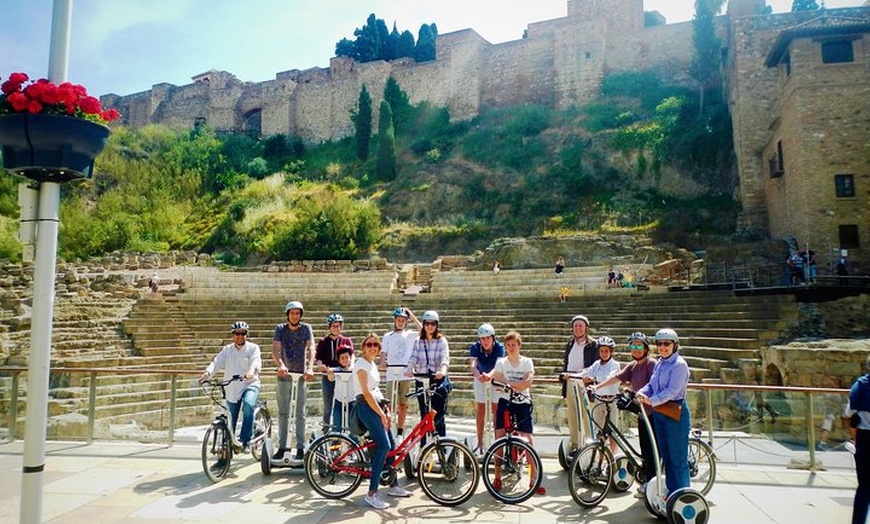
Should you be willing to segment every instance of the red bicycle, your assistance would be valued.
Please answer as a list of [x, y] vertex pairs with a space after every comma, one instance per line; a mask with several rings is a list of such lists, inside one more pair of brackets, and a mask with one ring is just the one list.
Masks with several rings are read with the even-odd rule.
[[[428, 497], [440, 505], [455, 506], [466, 502], [476, 491], [481, 476], [473, 453], [467, 446], [453, 438], [438, 436], [434, 426], [435, 410], [430, 410], [396, 447], [388, 453], [385, 465], [380, 477], [380, 485], [391, 486], [397, 477], [399, 469], [410, 452], [426, 437], [429, 441], [420, 452], [416, 464], [416, 472], [421, 486]], [[375, 443], [364, 436], [360, 441], [342, 433], [329, 433], [312, 442], [305, 459], [306, 476], [311, 486], [324, 497], [334, 499], [343, 498], [356, 490], [364, 479], [371, 479], [371, 468], [370, 459]], [[429, 374], [416, 377], [430, 383], [407, 396], [409, 397], [424, 395], [427, 404], [434, 390]]]

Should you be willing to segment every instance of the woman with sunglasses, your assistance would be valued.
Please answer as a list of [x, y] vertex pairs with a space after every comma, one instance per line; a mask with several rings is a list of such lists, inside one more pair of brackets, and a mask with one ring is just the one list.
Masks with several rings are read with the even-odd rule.
[[[690, 426], [690, 418], [688, 406], [685, 399], [690, 374], [688, 364], [678, 353], [679, 345], [679, 337], [674, 330], [665, 328], [658, 331], [655, 336], [655, 343], [660, 357], [654, 368], [649, 383], [637, 392], [637, 397], [644, 404], [652, 407], [654, 430], [659, 452], [664, 466], [666, 486], [668, 495], [678, 489], [690, 487], [690, 478], [688, 468], [688, 442]], [[671, 414], [664, 414], [666, 406], [670, 408]]]
[[[446, 436], [446, 427], [445, 418], [447, 406], [448, 396], [452, 386], [447, 375], [449, 363], [449, 347], [447, 339], [439, 332], [439, 325], [440, 317], [436, 311], [425, 311], [421, 318], [423, 325], [419, 337], [415, 342], [408, 363], [406, 375], [411, 376], [415, 373], [427, 373], [434, 378], [432, 383], [437, 387], [431, 398], [431, 408], [436, 411], [434, 422], [437, 434], [442, 437]], [[418, 397], [421, 416], [425, 416], [429, 409], [422, 395]]]
[[[377, 366], [377, 358], [381, 350], [381, 344], [378, 336], [372, 333], [366, 336], [362, 344], [362, 357], [355, 362], [352, 368], [355, 384], [357, 408], [359, 417], [375, 444], [371, 465], [371, 477], [369, 489], [364, 499], [366, 503], [377, 509], [385, 509], [390, 506], [378, 496], [380, 477], [388, 452], [395, 447], [391, 432], [389, 431], [391, 420], [383, 406], [384, 398], [379, 386], [380, 376]], [[398, 485], [396, 480], [387, 491], [388, 495], [399, 497], [409, 497], [411, 493]]]
[[[628, 336], [628, 344], [632, 361], [615, 375], [594, 387], [596, 391], [602, 388], [618, 383], [629, 383], [632, 391], [638, 391], [648, 384], [652, 375], [656, 360], [649, 356], [650, 350], [648, 340], [645, 334], [641, 332], [635, 332]], [[638, 409], [638, 432], [643, 463], [642, 467], [645, 479], [649, 479], [656, 475], [655, 462], [652, 445], [653, 436], [648, 430], [646, 425], [640, 419], [640, 414]], [[640, 485], [636, 494], [636, 498], [642, 498], [644, 494], [644, 486]], [[648, 406], [643, 407], [649, 416], [652, 425], [652, 409]]]

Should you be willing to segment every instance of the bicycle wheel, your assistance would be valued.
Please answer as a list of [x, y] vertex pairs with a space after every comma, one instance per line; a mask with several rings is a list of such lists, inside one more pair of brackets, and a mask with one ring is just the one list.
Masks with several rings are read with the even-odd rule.
[[613, 482], [613, 473], [614, 465], [611, 453], [607, 447], [599, 442], [594, 442], [580, 449], [577, 453], [568, 478], [569, 490], [573, 499], [580, 505], [584, 507], [593, 507], [599, 504], [606, 496]]
[[629, 457], [623, 455], [614, 459], [613, 478], [614, 476], [613, 488], [619, 492], [625, 492], [631, 487], [634, 482], [636, 474], [636, 467]]
[[[514, 504], [524, 502], [534, 495], [543, 478], [542, 465], [540, 458], [530, 444], [524, 440], [515, 438], [497, 440], [485, 453], [482, 466], [482, 473], [485, 486], [492, 496], [505, 503]], [[535, 476], [531, 476], [532, 470], [536, 471]]]
[[[452, 441], [432, 441], [421, 450], [417, 468], [417, 475], [422, 488], [429, 498], [442, 506], [453, 506], [461, 504], [470, 499], [476, 490], [480, 479], [480, 472], [473, 454], [471, 450], [461, 443]], [[464, 467], [465, 459], [470, 459], [476, 466], [468, 468]]]
[[251, 442], [251, 454], [256, 461], [260, 461], [264, 445], [265, 438], [271, 438], [272, 432], [272, 421], [269, 411], [263, 406], [256, 410], [254, 418], [254, 430]]
[[690, 439], [689, 444], [688, 453], [689, 471], [691, 483], [691, 488], [705, 495], [710, 491], [714, 483], [716, 475], [716, 460], [714, 452], [710, 446], [701, 440], [695, 439]]
[[327, 498], [336, 499], [344, 497], [348, 495], [358, 488], [363, 479], [362, 475], [343, 468], [352, 468], [356, 470], [369, 467], [355, 443], [347, 436], [340, 434], [328, 434], [319, 438], [312, 443], [305, 457], [305, 469], [308, 482], [318, 493]]
[[227, 427], [222, 424], [212, 424], [206, 431], [202, 444], [202, 450], [201, 457], [203, 470], [208, 478], [215, 483], [227, 476], [230, 468], [232, 457], [232, 453], [231, 436]]

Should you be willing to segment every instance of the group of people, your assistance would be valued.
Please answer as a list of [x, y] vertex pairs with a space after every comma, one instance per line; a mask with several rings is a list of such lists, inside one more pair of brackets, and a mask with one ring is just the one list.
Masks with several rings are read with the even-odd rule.
[[[578, 415], [581, 411], [575, 395], [567, 395], [567, 380], [580, 379], [600, 395], [616, 395], [620, 383], [629, 384], [649, 416], [654, 435], [649, 434], [645, 424], [639, 422], [639, 434], [645, 477], [652, 478], [656, 473], [652, 442], [654, 437], [664, 467], [667, 493], [690, 486], [687, 456], [690, 418], [686, 397], [690, 374], [688, 364], [679, 354], [679, 337], [674, 330], [667, 328], [657, 331], [653, 340], [660, 357], [656, 360], [650, 356], [650, 343], [646, 335], [640, 332], [632, 333], [627, 339], [632, 361], [623, 367], [612, 358], [617, 345], [611, 337], [592, 338], [589, 334], [589, 319], [583, 315], [576, 315], [571, 322], [573, 338], [565, 345], [563, 361], [563, 397], [567, 399], [571, 454], [576, 452], [581, 443], [576, 441], [580, 433]], [[592, 413], [595, 426], [604, 427], [606, 411], [593, 406]], [[679, 415], [676, 419], [664, 414], [666, 404], [678, 406]], [[639, 486], [637, 498], [643, 498], [644, 486]], [[615, 451], [615, 443], [610, 442], [611, 449]], [[615, 417], [617, 412], [613, 409], [610, 416]]]
[[[358, 415], [376, 445], [372, 458], [372, 476], [365, 502], [379, 510], [389, 506], [378, 494], [379, 477], [389, 450], [395, 447], [394, 436], [402, 436], [407, 418], [407, 396], [418, 372], [431, 376], [434, 389], [430, 407], [436, 411], [435, 428], [440, 437], [446, 435], [445, 417], [452, 385], [449, 378], [450, 346], [440, 329], [440, 317], [437, 311], [426, 311], [418, 319], [410, 309], [401, 306], [392, 312], [392, 327], [382, 337], [370, 332], [363, 340], [359, 354], [350, 338], [342, 334], [345, 319], [338, 312], [327, 316], [328, 334], [315, 345], [312, 325], [302, 322], [304, 307], [300, 301], [290, 301], [284, 308], [287, 321], [276, 326], [273, 334], [271, 356], [277, 368], [278, 444], [274, 459], [279, 459], [292, 450], [287, 447], [292, 386], [297, 388], [295, 427], [296, 459], [304, 455], [306, 384], [317, 370], [322, 373], [323, 427], [339, 429], [348, 425], [341, 418], [355, 401]], [[601, 394], [614, 394], [620, 382], [630, 384], [649, 413], [666, 473], [668, 491], [689, 486], [687, 459], [689, 412], [685, 404], [689, 367], [678, 353], [680, 339], [672, 329], [661, 329], [654, 338], [660, 359], [650, 358], [650, 344], [644, 333], [633, 333], [627, 340], [633, 362], [622, 368], [613, 357], [618, 345], [609, 337], [594, 338], [589, 335], [589, 319], [581, 314], [571, 319], [572, 339], [565, 345], [562, 380], [578, 376]], [[522, 336], [515, 331], [508, 332], [500, 342], [492, 325], [484, 322], [477, 328], [477, 341], [470, 345], [468, 354], [476, 407], [476, 454], [483, 454], [484, 416], [488, 402], [493, 413], [496, 439], [504, 434], [505, 413], [512, 412], [517, 422], [517, 431], [531, 441], [533, 433], [531, 389], [535, 373], [533, 360], [521, 354]], [[243, 380], [231, 383], [226, 390], [233, 429], [241, 413], [240, 443], [248, 451], [253, 431], [253, 415], [259, 393], [262, 362], [259, 345], [247, 340], [250, 326], [242, 320], [231, 325], [232, 342], [223, 348], [200, 376], [203, 381], [222, 368], [226, 377], [241, 376]], [[653, 437], [640, 425], [641, 448], [649, 478], [655, 474], [651, 443]], [[380, 384], [381, 372], [385, 372], [390, 396], [395, 392], [397, 416], [395, 431]], [[574, 397], [568, 396], [568, 425], [573, 439], [580, 434]], [[669, 402], [684, 406], [678, 421], [659, 414], [655, 408]], [[512, 399], [502, 388], [486, 388], [492, 380], [507, 384], [524, 395]], [[389, 495], [405, 497], [411, 493], [394, 483], [387, 491]], [[422, 397], [418, 397], [421, 417], [430, 410]], [[603, 410], [593, 410], [597, 424], [603, 427]], [[337, 381], [338, 372], [350, 373], [350, 380]], [[546, 487], [540, 486], [537, 493], [546, 494]], [[571, 442], [573, 450], [581, 443]]]

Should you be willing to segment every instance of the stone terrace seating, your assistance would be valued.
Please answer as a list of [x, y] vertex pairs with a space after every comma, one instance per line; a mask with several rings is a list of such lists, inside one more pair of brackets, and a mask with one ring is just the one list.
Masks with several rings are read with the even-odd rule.
[[234, 300], [279, 300], [283, 297], [285, 301], [298, 297], [310, 297], [314, 296], [367, 298], [386, 297], [395, 291], [396, 269], [347, 272], [258, 272], [222, 271], [215, 268], [195, 268], [195, 271], [188, 271], [184, 278], [185, 284], [185, 291], [179, 294], [182, 300], [207, 299], [219, 299], [227, 297], [229, 292]]
[[[456, 270], [435, 272], [430, 293], [442, 296], [460, 297], [503, 298], [518, 298], [522, 297], [551, 298], [558, 300], [561, 286], [568, 286], [569, 297], [579, 297], [607, 292], [629, 292], [631, 289], [615, 289], [606, 287], [606, 279], [610, 266], [581, 266], [566, 268], [562, 276], [557, 276], [552, 268], [540, 269], [503, 269], [497, 277], [490, 271], [476, 271]], [[632, 267], [636, 274], [645, 275], [651, 265]]]
[[[624, 338], [633, 331], [642, 330], [651, 335], [662, 326], [674, 327], [682, 338], [682, 353], [690, 363], [693, 381], [755, 382], [760, 349], [777, 337], [798, 317], [793, 296], [739, 297], [729, 291], [668, 293], [661, 291], [605, 290], [601, 273], [593, 277], [601, 282], [600, 292], [570, 295], [567, 303], [560, 303], [555, 295], [513, 296], [511, 287], [491, 286], [483, 296], [482, 290], [442, 293], [436, 285], [432, 292], [410, 297], [389, 293], [387, 271], [318, 275], [305, 281], [300, 274], [208, 272], [198, 271], [201, 276], [185, 282], [183, 292], [170, 296], [148, 296], [137, 302], [122, 325], [134, 348], [127, 355], [107, 360], [105, 365], [132, 368], [163, 368], [169, 371], [203, 369], [222, 345], [229, 343], [229, 325], [237, 319], [251, 323], [251, 337], [264, 351], [264, 368], [271, 374], [273, 366], [269, 354], [274, 326], [284, 321], [283, 304], [295, 298], [305, 302], [304, 320], [313, 325], [316, 340], [326, 335], [326, 316], [333, 311], [341, 312], [346, 319], [344, 332], [358, 343], [370, 330], [382, 335], [391, 325], [391, 311], [402, 303], [420, 315], [425, 309], [439, 310], [443, 330], [451, 345], [451, 374], [458, 379], [450, 409], [452, 414], [472, 415], [473, 405], [469, 377], [467, 348], [475, 339], [478, 324], [490, 321], [501, 338], [512, 328], [523, 334], [523, 352], [535, 360], [538, 377], [554, 377], [561, 368], [563, 345], [570, 339], [570, 317], [581, 312], [590, 318], [592, 336], [610, 335], [618, 342], [616, 360], [628, 362]], [[97, 380], [99, 403], [96, 413], [107, 422], [128, 422], [133, 419], [150, 426], [165, 427], [169, 382], [166, 374], [100, 376]], [[87, 374], [61, 378], [52, 392], [52, 416], [84, 409], [89, 379]], [[211, 412], [192, 380], [182, 380], [177, 406], [179, 423], [203, 423]], [[487, 272], [458, 272], [470, 280], [511, 282], [511, 272], [526, 276], [528, 281], [556, 280], [550, 270], [507, 270], [497, 277]], [[540, 417], [553, 418], [560, 404], [560, 386], [542, 383], [535, 386]], [[309, 415], [320, 411], [319, 379], [310, 383]], [[262, 391], [265, 398], [274, 399], [274, 378], [265, 378]], [[377, 289], [365, 294], [349, 282], [355, 277]], [[341, 293], [339, 287], [359, 293]], [[328, 289], [329, 281], [338, 287]]]

